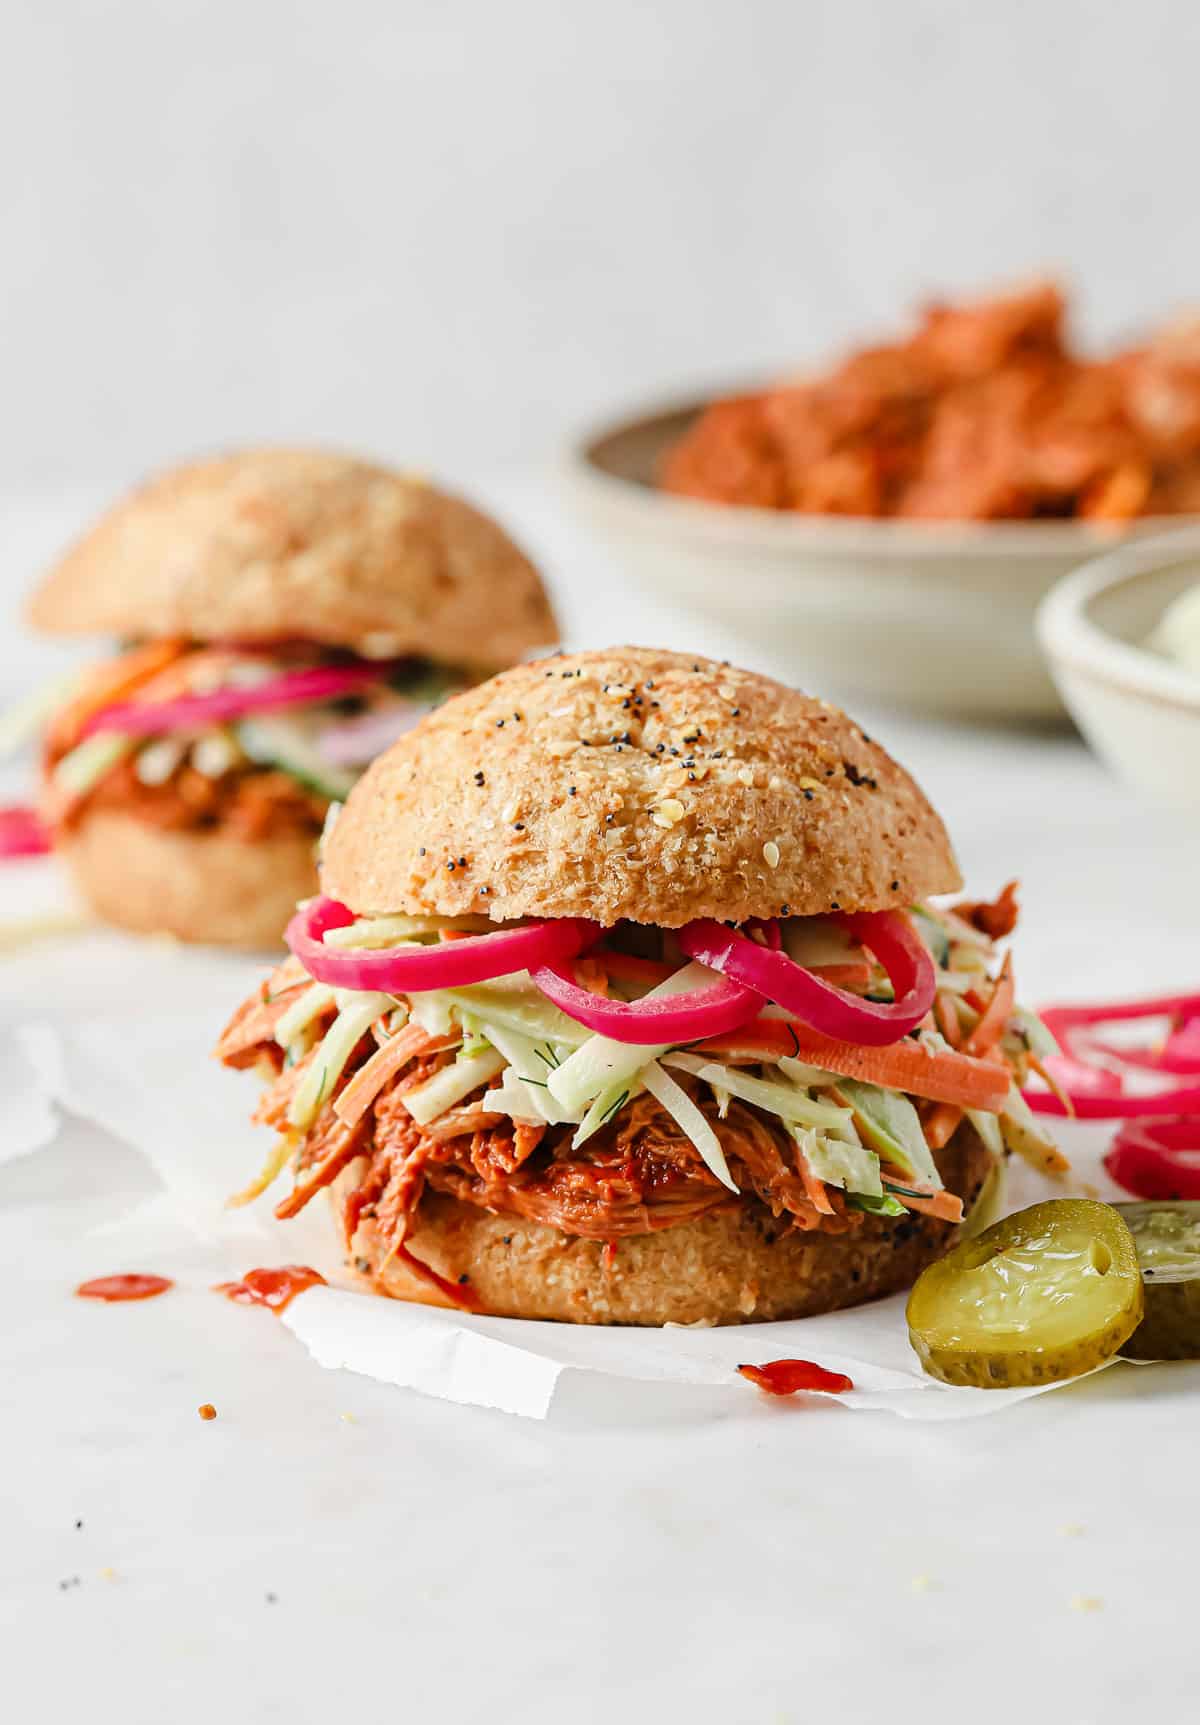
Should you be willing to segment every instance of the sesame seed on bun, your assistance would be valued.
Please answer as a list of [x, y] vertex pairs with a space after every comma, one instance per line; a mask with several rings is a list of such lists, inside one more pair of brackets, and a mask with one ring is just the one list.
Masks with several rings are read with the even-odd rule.
[[495, 919], [580, 916], [611, 926], [622, 919], [674, 928], [702, 916], [729, 920], [891, 908], [960, 887], [961, 879], [943, 824], [912, 778], [840, 710], [758, 674], [690, 655], [626, 646], [555, 657], [518, 666], [444, 703], [377, 760], [354, 789], [326, 847], [322, 889], [361, 914], [396, 912], [447, 916], [480, 911]]

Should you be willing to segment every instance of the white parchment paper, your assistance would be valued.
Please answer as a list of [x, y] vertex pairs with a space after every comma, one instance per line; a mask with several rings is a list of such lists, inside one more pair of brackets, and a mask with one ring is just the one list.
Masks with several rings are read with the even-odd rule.
[[[30, 1027], [9, 1054], [10, 1102], [16, 1098], [17, 1142], [31, 1149], [48, 1138], [55, 1105], [95, 1123], [143, 1153], [162, 1182], [160, 1194], [103, 1232], [116, 1269], [140, 1268], [130, 1254], [153, 1252], [153, 1267], [169, 1272], [173, 1252], [194, 1278], [199, 1244], [213, 1279], [257, 1266], [304, 1261], [323, 1271], [333, 1285], [299, 1295], [282, 1319], [318, 1362], [455, 1401], [537, 1418], [547, 1416], [564, 1372], [578, 1371], [682, 1385], [727, 1385], [752, 1394], [735, 1376], [737, 1365], [791, 1356], [811, 1360], [852, 1377], [856, 1388], [837, 1398], [850, 1409], [879, 1409], [917, 1420], [963, 1419], [991, 1414], [1055, 1385], [1007, 1392], [951, 1388], [923, 1375], [907, 1340], [903, 1296], [819, 1318], [716, 1329], [635, 1329], [564, 1325], [472, 1316], [395, 1302], [338, 1286], [341, 1253], [325, 1206], [316, 1202], [289, 1224], [274, 1220], [271, 1195], [244, 1209], [228, 1210], [226, 1196], [246, 1185], [269, 1149], [271, 1135], [248, 1124], [258, 1085], [252, 1074], [230, 1074], [209, 1057], [219, 1024], [208, 1011], [152, 1019], [84, 1022], [62, 1031]], [[1056, 1194], [1116, 1195], [1098, 1167], [1106, 1131], [1073, 1127], [1066, 1145], [1076, 1164], [1071, 1183], [1053, 1187], [1021, 1167], [1014, 1168], [1008, 1196], [1011, 1209]]]

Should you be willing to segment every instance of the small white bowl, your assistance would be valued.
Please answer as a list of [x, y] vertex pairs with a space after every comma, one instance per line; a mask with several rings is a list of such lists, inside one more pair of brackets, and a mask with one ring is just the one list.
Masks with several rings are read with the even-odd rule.
[[696, 611], [759, 649], [772, 664], [784, 659], [795, 680], [829, 693], [849, 691], [935, 713], [1038, 720], [1061, 717], [1062, 708], [1034, 640], [1033, 617], [1041, 599], [1061, 577], [1106, 546], [1164, 526], [1161, 520], [1122, 527], [1066, 521], [935, 523], [803, 515], [701, 502], [664, 493], [654, 485], [661, 458], [701, 409], [695, 403], [638, 416], [585, 437], [569, 454], [571, 501], [616, 562], [657, 597]]
[[1070, 712], [1095, 749], [1126, 781], [1168, 804], [1200, 813], [1200, 678], [1145, 646], [1168, 604], [1200, 579], [1200, 528], [1193, 526], [1124, 546], [1090, 562], [1058, 584], [1038, 611], [1037, 630], [1055, 681]]

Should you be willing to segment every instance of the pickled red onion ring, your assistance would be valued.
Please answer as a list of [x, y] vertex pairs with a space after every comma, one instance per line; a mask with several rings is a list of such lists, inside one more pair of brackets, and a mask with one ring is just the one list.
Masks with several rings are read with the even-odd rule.
[[467, 986], [573, 957], [600, 936], [600, 925], [581, 919], [552, 919], [430, 946], [415, 945], [371, 950], [325, 947], [323, 934], [354, 922], [354, 913], [334, 899], [319, 897], [297, 912], [285, 931], [285, 942], [312, 978], [330, 986], [367, 992], [404, 993]]
[[[1200, 1085], [1176, 1086], [1147, 1094], [1109, 1094], [1066, 1090], [1075, 1118], [1091, 1120], [1128, 1120], [1161, 1116], [1200, 1116]], [[1032, 1112], [1063, 1117], [1068, 1112], [1059, 1098], [1050, 1092], [1027, 1089], [1022, 1094]]]
[[377, 711], [372, 710], [330, 726], [316, 739], [316, 748], [323, 759], [332, 765], [352, 768], [366, 765], [419, 722], [429, 709], [426, 705], [398, 698]]
[[1105, 1169], [1116, 1183], [1139, 1198], [1154, 1200], [1200, 1199], [1200, 1122], [1190, 1118], [1155, 1118], [1126, 1124], [1116, 1135], [1104, 1159]]
[[540, 991], [572, 1019], [609, 1038], [622, 1044], [645, 1046], [682, 1044], [724, 1034], [738, 1028], [756, 1016], [764, 1003], [755, 991], [718, 976], [711, 983], [687, 993], [628, 1002], [597, 996], [579, 985], [561, 963], [548, 963], [533, 971], [533, 981]]
[[48, 832], [35, 810], [27, 805], [0, 806], [0, 859], [29, 857], [46, 854], [51, 848]]
[[[1076, 1116], [1082, 1119], [1138, 1119], [1174, 1115], [1192, 1117], [1200, 1114], [1200, 1084], [1181, 1084], [1142, 1093], [1127, 1093], [1121, 1074], [1093, 1057], [1168, 1076], [1187, 1077], [1200, 1073], [1200, 1033], [1196, 1028], [1196, 1016], [1200, 1011], [1200, 995], [1193, 993], [1087, 1005], [1054, 1006], [1041, 1011], [1042, 1021], [1063, 1047], [1063, 1056], [1047, 1058], [1047, 1065], [1064, 1090]], [[1161, 1049], [1130, 1048], [1075, 1034], [1089, 1027], [1163, 1017], [1182, 1018], [1184, 1024], [1169, 1036]], [[1024, 1092], [1028, 1105], [1037, 1113], [1062, 1115], [1067, 1112], [1058, 1096], [1030, 1088]]]
[[284, 673], [254, 685], [225, 687], [203, 694], [185, 695], [163, 701], [121, 702], [93, 714], [81, 728], [81, 738], [103, 731], [134, 735], [160, 735], [171, 731], [195, 729], [239, 718], [247, 713], [334, 700], [385, 679], [400, 665], [400, 661], [361, 661], [347, 665], [324, 665]]
[[1120, 1074], [1105, 1066], [1092, 1066], [1072, 1055], [1046, 1055], [1042, 1064], [1067, 1095], [1119, 1096], [1124, 1093], [1124, 1081]]
[[1088, 1039], [1075, 1045], [1086, 1053], [1094, 1053], [1119, 1063], [1145, 1070], [1178, 1076], [1200, 1076], [1200, 1019], [1193, 1019], [1169, 1035], [1159, 1049], [1124, 1047], [1104, 1041]]
[[781, 950], [759, 945], [739, 931], [709, 918], [695, 921], [678, 932], [679, 943], [687, 955], [781, 1006], [811, 1028], [837, 1040], [869, 1046], [882, 1046], [897, 1042], [920, 1023], [932, 1006], [936, 990], [936, 974], [931, 957], [910, 921], [898, 912], [838, 914], [833, 919], [880, 960], [892, 981], [895, 997], [893, 1003], [871, 1001], [843, 991], [798, 965]]

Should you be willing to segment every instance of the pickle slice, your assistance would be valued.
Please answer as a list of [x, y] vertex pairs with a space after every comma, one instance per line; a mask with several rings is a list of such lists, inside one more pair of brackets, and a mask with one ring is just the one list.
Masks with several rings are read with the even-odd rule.
[[1115, 1204], [1132, 1233], [1144, 1284], [1145, 1312], [1142, 1322], [1121, 1349], [1122, 1355], [1141, 1360], [1200, 1359], [1200, 1201], [1163, 1200]]
[[1011, 1388], [1065, 1380], [1090, 1370], [1113, 1356], [1138, 1326], [1143, 1314], [1143, 1291], [1133, 1237], [1116, 1208], [1091, 1200], [1064, 1199], [1044, 1202], [1007, 1217], [928, 1267], [915, 1283], [907, 1307], [910, 1340], [927, 1373], [947, 1383], [984, 1388]]

